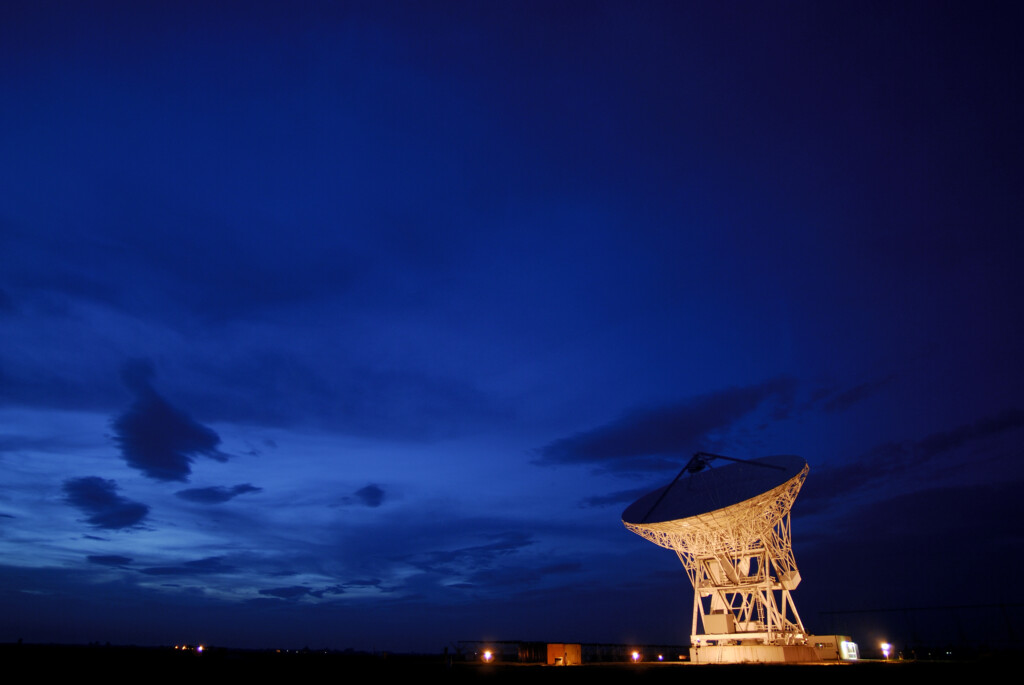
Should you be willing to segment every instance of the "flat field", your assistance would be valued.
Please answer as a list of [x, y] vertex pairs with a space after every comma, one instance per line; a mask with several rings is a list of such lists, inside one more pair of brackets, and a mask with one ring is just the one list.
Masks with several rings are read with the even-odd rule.
[[526, 664], [488, 664], [457, 662], [448, 665], [440, 655], [367, 654], [210, 649], [203, 654], [178, 652], [171, 648], [53, 645], [0, 645], [0, 656], [9, 666], [24, 665], [37, 675], [55, 669], [97, 670], [113, 681], [135, 679], [142, 673], [207, 680], [242, 677], [320, 679], [326, 670], [340, 678], [402, 678], [406, 682], [432, 681], [497, 683], [514, 682], [535, 685], [540, 683], [659, 682], [678, 684], [683, 678], [688, 685], [716, 684], [768, 678], [782, 678], [786, 683], [857, 682], [875, 685], [921, 679], [978, 676], [1017, 659], [1007, 656], [969, 661], [868, 662], [824, 665], [699, 665], [671, 663], [614, 664], [606, 663], [561, 667]]

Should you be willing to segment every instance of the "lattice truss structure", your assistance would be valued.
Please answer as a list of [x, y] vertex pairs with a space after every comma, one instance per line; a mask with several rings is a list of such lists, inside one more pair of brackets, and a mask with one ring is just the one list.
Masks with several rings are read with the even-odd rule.
[[[769, 644], [803, 644], [806, 632], [789, 593], [801, 582], [791, 546], [790, 511], [809, 470], [806, 464], [799, 473], [778, 487], [732, 506], [683, 519], [655, 523], [625, 524], [628, 529], [654, 543], [675, 551], [685, 567], [695, 591], [691, 635], [692, 644], [699, 645], [710, 640], [720, 644], [756, 643]], [[698, 632], [698, 623], [703, 626], [703, 632]]]

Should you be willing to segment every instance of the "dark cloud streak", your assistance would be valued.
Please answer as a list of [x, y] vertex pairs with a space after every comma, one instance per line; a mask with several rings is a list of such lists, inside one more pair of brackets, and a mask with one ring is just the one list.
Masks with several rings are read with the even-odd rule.
[[124, 458], [128, 465], [139, 470], [149, 478], [166, 481], [187, 481], [191, 471], [191, 464], [195, 455], [202, 455], [218, 461], [226, 461], [228, 457], [217, 449], [221, 439], [213, 430], [200, 424], [183, 412], [170, 405], [152, 386], [153, 368], [149, 361], [136, 361], [126, 365], [121, 373], [125, 384], [136, 396], [136, 400], [128, 410], [114, 420], [113, 427]]
[[69, 503], [89, 515], [87, 520], [89, 524], [99, 528], [114, 529], [130, 528], [141, 523], [150, 511], [147, 505], [129, 500], [117, 494], [117, 485], [115, 481], [93, 476], [66, 480], [63, 485], [66, 499]]
[[516, 531], [509, 531], [492, 536], [498, 540], [490, 543], [451, 550], [433, 551], [408, 558], [409, 563], [425, 572], [434, 573], [458, 573], [490, 567], [498, 558], [513, 554], [533, 544], [535, 540], [527, 533]]
[[820, 397], [826, 398], [823, 406], [826, 411], [833, 412], [844, 410], [879, 391], [895, 379], [895, 375], [890, 375], [881, 379], [865, 382], [834, 395], [828, 390], [822, 391]]
[[801, 495], [798, 512], [802, 515], [823, 510], [834, 498], [847, 495], [852, 492], [882, 486], [885, 482], [913, 477], [915, 486], [928, 486], [934, 475], [927, 469], [943, 455], [972, 443], [1000, 436], [1004, 433], [1024, 427], [1024, 410], [1014, 408], [947, 431], [934, 433], [917, 441], [887, 442], [876, 446], [849, 463], [821, 470], [808, 480]]
[[149, 567], [140, 570], [142, 574], [159, 576], [188, 576], [229, 573], [235, 572], [236, 568], [224, 562], [223, 557], [217, 556], [189, 561], [177, 566], [171, 566]]
[[131, 563], [133, 558], [120, 555], [91, 555], [86, 558], [90, 563], [109, 566], [125, 566]]
[[634, 412], [601, 427], [552, 442], [541, 449], [540, 464], [601, 463], [617, 469], [635, 469], [639, 458], [676, 455], [689, 452], [707, 443], [712, 432], [726, 429], [770, 400], [775, 400], [771, 407], [773, 417], [779, 418], [790, 410], [796, 383], [789, 378], [779, 378], [757, 385], [739, 388], [732, 388], [698, 397], [688, 402]]
[[593, 496], [585, 498], [581, 501], [580, 506], [584, 508], [593, 508], [604, 507], [619, 504], [627, 504], [634, 501], [651, 490], [651, 487], [630, 489], [617, 491], [607, 495]]
[[1006, 431], [1024, 426], [1024, 410], [1015, 408], [1003, 412], [995, 416], [985, 418], [971, 424], [963, 425], [946, 432], [935, 433], [918, 442], [916, 446], [923, 458], [929, 458], [946, 451], [960, 447], [968, 442], [998, 435]]
[[304, 586], [287, 586], [260, 590], [259, 594], [264, 596], [273, 597], [284, 600], [297, 600], [306, 596], [322, 599], [327, 595], [340, 595], [345, 593], [345, 589], [343, 585], [334, 585], [321, 588], [311, 588]]
[[262, 492], [262, 488], [247, 483], [237, 485], [230, 488], [220, 486], [182, 490], [175, 493], [177, 497], [193, 502], [212, 505], [224, 503], [242, 494]]
[[287, 586], [260, 590], [259, 593], [261, 595], [274, 597], [287, 600], [293, 600], [310, 594], [310, 589], [302, 586]]

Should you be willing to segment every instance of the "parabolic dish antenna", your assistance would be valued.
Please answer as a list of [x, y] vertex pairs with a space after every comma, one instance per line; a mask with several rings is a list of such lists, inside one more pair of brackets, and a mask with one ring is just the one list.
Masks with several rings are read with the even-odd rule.
[[674, 550], [685, 567], [694, 590], [691, 644], [695, 647], [797, 646], [806, 644], [805, 630], [789, 593], [801, 582], [791, 547], [790, 510], [809, 470], [805, 459], [791, 455], [773, 456], [747, 461], [698, 452], [671, 484], [643, 496], [626, 509], [621, 517], [626, 528], [658, 545]]

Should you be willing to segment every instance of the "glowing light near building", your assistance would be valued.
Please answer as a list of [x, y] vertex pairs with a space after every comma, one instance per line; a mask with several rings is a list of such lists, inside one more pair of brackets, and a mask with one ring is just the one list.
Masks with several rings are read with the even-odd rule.
[[494, 656], [492, 650], [484, 650], [482, 657], [483, 661], [489, 663], [493, 661]]
[[635, 663], [639, 661], [640, 659], [640, 655], [638, 651], [633, 651], [631, 654], [631, 660]]
[[892, 645], [887, 642], [882, 642], [880, 646], [882, 653], [885, 659], [888, 660], [892, 651]]

